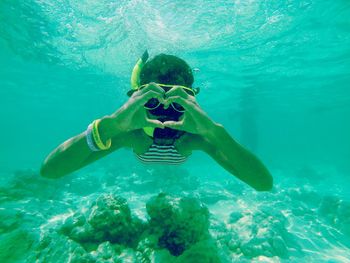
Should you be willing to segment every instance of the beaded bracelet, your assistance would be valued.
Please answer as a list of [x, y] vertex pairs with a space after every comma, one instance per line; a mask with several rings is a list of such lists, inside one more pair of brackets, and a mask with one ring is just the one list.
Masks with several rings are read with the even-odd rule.
[[92, 124], [89, 124], [89, 125], [85, 133], [86, 135], [86, 137], [87, 143], [90, 149], [91, 150], [95, 152], [96, 151], [102, 151], [98, 148], [97, 148], [94, 142], [94, 140], [92, 136]]

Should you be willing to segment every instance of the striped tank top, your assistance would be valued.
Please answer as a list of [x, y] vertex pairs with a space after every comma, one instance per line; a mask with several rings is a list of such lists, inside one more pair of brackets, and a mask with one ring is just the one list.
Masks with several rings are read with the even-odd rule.
[[154, 143], [150, 146], [150, 147], [146, 153], [140, 155], [136, 154], [137, 158], [144, 163], [165, 164], [174, 164], [172, 165], [180, 164], [186, 161], [188, 157], [181, 155], [176, 149], [174, 145], [158, 145]]

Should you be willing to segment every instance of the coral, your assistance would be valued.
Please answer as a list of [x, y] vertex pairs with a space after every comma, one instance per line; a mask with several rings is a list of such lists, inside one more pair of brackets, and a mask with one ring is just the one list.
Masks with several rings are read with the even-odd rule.
[[193, 245], [190, 249], [186, 250], [183, 254], [178, 257], [175, 262], [178, 263], [195, 263], [199, 262], [204, 263], [217, 263], [221, 262], [221, 261], [217, 253], [217, 249], [215, 245], [212, 241], [208, 240], [204, 240], [197, 243]]
[[5, 234], [3, 232], [0, 236], [0, 262], [23, 262], [25, 256], [32, 248], [32, 246], [35, 241], [35, 239], [33, 235], [27, 231], [22, 229], [17, 229], [12, 231]]
[[126, 260], [145, 262], [186, 262], [193, 257], [200, 258], [202, 262], [217, 262], [216, 246], [208, 232], [209, 224], [209, 210], [193, 198], [175, 198], [163, 193], [150, 199], [146, 206], [147, 211], [150, 218], [147, 224], [136, 218], [132, 217], [129, 206], [124, 198], [110, 194], [101, 195], [86, 211], [78, 211], [67, 217], [57, 231], [51, 228], [43, 236], [38, 248], [39, 252], [37, 258], [41, 259], [48, 258], [53, 258], [58, 255], [62, 262], [69, 257], [72, 262], [122, 262]]
[[39, 244], [36, 249], [37, 253], [34, 258], [29, 258], [27, 262], [68, 262], [69, 257], [71, 259], [70, 262], [75, 263], [91, 263], [95, 262], [93, 258], [80, 244], [65, 236], [61, 235], [54, 231], [50, 231], [43, 236]]
[[277, 256], [284, 259], [289, 258], [289, 248], [293, 248], [298, 249], [299, 247], [287, 230], [287, 219], [282, 213], [278, 212], [272, 213], [267, 210], [261, 209], [263, 210], [252, 212], [247, 212], [241, 213], [237, 211], [231, 213], [228, 223], [228, 232], [221, 231], [221, 237], [218, 237], [220, 243], [224, 243], [224, 247], [228, 247], [230, 251], [236, 254], [242, 253], [245, 257], [250, 259], [260, 256], [273, 257]]
[[171, 254], [177, 256], [182, 254], [187, 249], [197, 242], [209, 238], [208, 228], [209, 226], [209, 213], [207, 208], [203, 206], [194, 198], [175, 198], [162, 193], [157, 196], [150, 199], [146, 206], [150, 219], [149, 224], [152, 232], [159, 236], [158, 245], [162, 248], [167, 248]]
[[327, 196], [323, 198], [323, 199], [318, 210], [320, 215], [326, 218], [327, 222], [334, 226], [340, 230], [346, 235], [350, 236], [350, 202], [341, 199], [335, 196]]
[[105, 194], [99, 197], [89, 211], [85, 214], [78, 212], [66, 219], [61, 229], [62, 233], [68, 236], [72, 239], [80, 243], [100, 243], [106, 241], [113, 243], [123, 244], [129, 246], [135, 246], [144, 226], [142, 222], [138, 219], [132, 218], [130, 210], [125, 199], [117, 196]]

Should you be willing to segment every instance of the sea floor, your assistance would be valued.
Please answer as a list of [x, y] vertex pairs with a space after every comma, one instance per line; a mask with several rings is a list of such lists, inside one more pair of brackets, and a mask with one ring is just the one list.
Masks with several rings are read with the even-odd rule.
[[340, 175], [330, 168], [306, 168], [295, 171], [274, 171], [275, 185], [272, 192], [255, 192], [224, 172], [220, 172], [177, 167], [146, 167], [142, 166], [126, 167], [103, 167], [95, 166], [60, 179], [54, 180], [42, 178], [34, 171], [18, 171], [12, 174], [1, 174], [0, 195], [0, 262], [186, 262], [350, 262], [350, 202]]

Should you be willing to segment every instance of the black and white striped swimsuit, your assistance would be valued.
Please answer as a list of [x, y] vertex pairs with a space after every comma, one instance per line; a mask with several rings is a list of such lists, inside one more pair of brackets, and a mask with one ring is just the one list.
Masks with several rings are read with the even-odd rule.
[[181, 155], [176, 149], [174, 145], [158, 145], [154, 143], [150, 146], [150, 147], [146, 153], [140, 155], [136, 154], [137, 158], [140, 160], [144, 163], [169, 164], [180, 164], [186, 161], [188, 157]]

